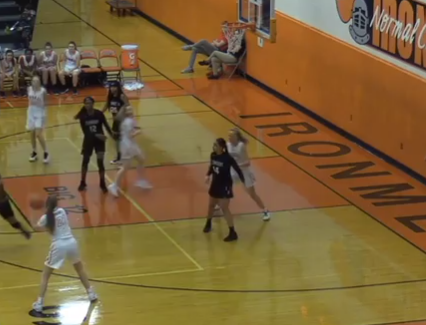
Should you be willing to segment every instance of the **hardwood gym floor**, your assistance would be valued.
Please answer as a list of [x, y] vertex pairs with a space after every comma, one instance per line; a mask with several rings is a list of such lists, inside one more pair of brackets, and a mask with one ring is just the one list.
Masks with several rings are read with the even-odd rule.
[[[46, 40], [63, 49], [72, 39], [82, 48], [119, 48], [120, 44], [135, 43], [141, 44], [140, 59], [146, 88], [139, 92], [129, 93], [143, 131], [140, 141], [148, 156], [148, 177], [155, 187], [152, 191], [144, 192], [131, 187], [132, 172], [128, 175], [129, 185], [120, 199], [102, 195], [98, 189], [96, 167], [92, 165], [88, 191], [83, 196], [76, 191], [79, 179], [81, 131], [72, 118], [86, 95], [94, 95], [100, 108], [106, 94], [106, 89], [86, 89], [77, 97], [51, 97], [47, 133], [52, 160], [48, 166], [27, 162], [30, 149], [25, 126], [27, 103], [19, 98], [0, 101], [0, 169], [21, 219], [34, 224], [39, 216], [29, 208], [28, 197], [35, 193], [57, 192], [62, 196], [61, 204], [68, 209], [90, 275], [100, 296], [100, 302], [91, 308], [69, 265], [53, 278], [46, 301], [55, 317], [36, 319], [28, 314], [37, 295], [40, 273], [49, 245], [49, 236], [36, 232], [30, 242], [26, 241], [0, 219], [0, 324], [80, 324], [125, 325], [208, 324], [280, 325], [311, 324], [333, 325], [409, 323], [426, 324], [425, 292], [426, 287], [425, 228], [426, 190], [424, 186], [246, 81], [237, 78], [233, 80], [207, 81], [201, 68], [194, 76], [180, 75], [188, 59], [188, 54], [180, 50], [183, 43], [138, 16], [121, 18], [110, 15], [102, 0], [40, 0], [39, 16], [33, 43], [33, 48], [42, 48]], [[213, 140], [237, 124], [250, 138], [250, 152], [258, 181], [257, 189], [273, 213], [272, 221], [264, 224], [257, 208], [239, 186], [231, 208], [238, 215], [236, 223], [241, 239], [236, 243], [222, 243], [227, 227], [220, 218], [216, 219], [214, 232], [207, 236], [202, 233], [207, 200], [204, 176]], [[114, 146], [109, 140], [108, 161], [114, 156]], [[115, 168], [109, 166], [108, 177], [114, 177]]]

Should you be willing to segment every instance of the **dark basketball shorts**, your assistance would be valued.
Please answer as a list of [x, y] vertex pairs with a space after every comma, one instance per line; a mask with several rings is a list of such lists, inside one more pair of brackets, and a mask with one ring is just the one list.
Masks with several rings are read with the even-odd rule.
[[233, 188], [232, 183], [230, 184], [216, 184], [212, 183], [210, 187], [209, 192], [210, 197], [217, 199], [229, 199], [233, 198]]
[[97, 154], [101, 153], [105, 153], [106, 147], [105, 141], [104, 141], [97, 139], [83, 139], [81, 154], [84, 155], [91, 156], [95, 151]]

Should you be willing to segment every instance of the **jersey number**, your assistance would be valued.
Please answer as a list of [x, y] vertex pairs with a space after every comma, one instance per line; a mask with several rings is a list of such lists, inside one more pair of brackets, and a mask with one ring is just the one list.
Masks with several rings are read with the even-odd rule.
[[213, 169], [214, 173], [219, 174], [220, 170], [217, 166], [213, 166]]
[[89, 130], [90, 128], [90, 132], [95, 133], [97, 132], [97, 126], [95, 125], [91, 125], [93, 126], [90, 126]]

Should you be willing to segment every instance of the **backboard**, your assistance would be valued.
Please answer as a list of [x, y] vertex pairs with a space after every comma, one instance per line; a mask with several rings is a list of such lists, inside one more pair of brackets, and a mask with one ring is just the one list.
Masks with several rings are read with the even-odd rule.
[[275, 6], [275, 0], [238, 0], [238, 19], [240, 22], [251, 23], [255, 23], [256, 27], [256, 33], [260, 36], [271, 41], [271, 42], [275, 42], [276, 34]]

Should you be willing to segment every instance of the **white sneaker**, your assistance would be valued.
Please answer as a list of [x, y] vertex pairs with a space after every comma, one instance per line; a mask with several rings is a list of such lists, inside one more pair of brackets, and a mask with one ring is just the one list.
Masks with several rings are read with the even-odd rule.
[[143, 189], [152, 189], [153, 186], [146, 180], [140, 180], [136, 182], [135, 186], [139, 187]]
[[50, 160], [50, 155], [49, 153], [45, 153], [44, 156], [43, 163], [48, 164]]
[[43, 310], [43, 302], [39, 300], [36, 300], [38, 301], [34, 302], [32, 306], [35, 311], [38, 312], [42, 312]]
[[182, 47], [183, 52], [184, 51], [188, 51], [192, 50], [193, 46], [194, 45], [186, 45]]
[[119, 196], [118, 189], [117, 185], [113, 183], [108, 186], [108, 190], [113, 196], [117, 197]]
[[38, 156], [36, 152], [34, 152], [30, 155], [29, 160], [31, 162], [35, 162], [38, 158]]
[[271, 219], [271, 215], [269, 211], [267, 210], [266, 209], [263, 213], [263, 218], [261, 218], [265, 221], [269, 221]]
[[188, 67], [181, 71], [182, 74], [187, 74], [194, 73], [194, 69]]
[[93, 288], [90, 288], [87, 293], [88, 293], [88, 297], [90, 301], [90, 302], [94, 302], [98, 300], [98, 296], [95, 292]]

